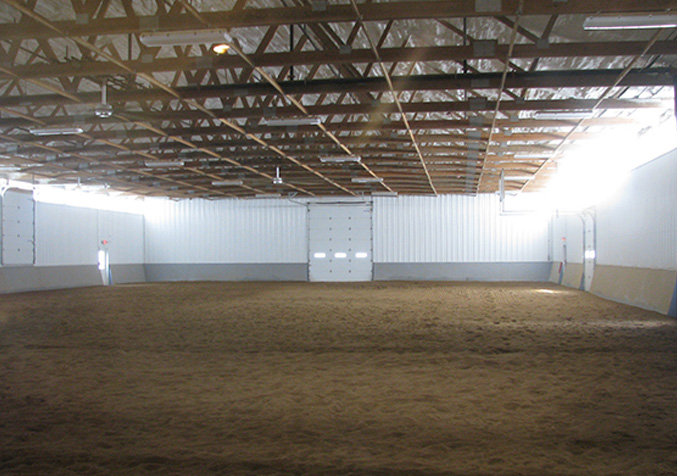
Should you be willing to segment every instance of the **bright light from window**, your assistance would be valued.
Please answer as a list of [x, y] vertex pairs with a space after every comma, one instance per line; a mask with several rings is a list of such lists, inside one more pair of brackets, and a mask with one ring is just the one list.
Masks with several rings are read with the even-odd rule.
[[594, 260], [596, 256], [596, 254], [595, 250], [592, 250], [588, 249], [590, 250], [585, 250], [584, 255], [585, 259], [588, 260]]
[[45, 185], [37, 185], [34, 190], [33, 197], [38, 202], [65, 205], [76, 207], [89, 208], [137, 214], [143, 214], [143, 209], [140, 199], [132, 197], [121, 196], [119, 192], [106, 191], [102, 188], [67, 189]]
[[338, 252], [334, 254], [334, 257], [339, 259], [343, 259], [347, 257], [347, 254], [343, 252]]
[[361, 259], [367, 258], [368, 254], [365, 252], [357, 252], [355, 255], [356, 258]]
[[317, 259], [321, 259], [326, 258], [326, 253], [322, 252], [315, 252], [313, 256], [313, 257]]
[[98, 253], [98, 269], [104, 271], [102, 270], [106, 270], [106, 252], [103, 250], [99, 250]]
[[632, 169], [652, 160], [674, 149], [677, 142], [677, 132], [674, 115], [669, 111], [656, 118], [655, 111], [637, 111], [631, 117], [641, 123], [650, 125], [641, 131], [620, 127], [594, 141], [582, 141], [580, 146], [573, 146], [566, 149], [563, 157], [557, 161], [557, 174], [546, 191], [551, 209], [576, 212], [612, 199], [621, 188]]

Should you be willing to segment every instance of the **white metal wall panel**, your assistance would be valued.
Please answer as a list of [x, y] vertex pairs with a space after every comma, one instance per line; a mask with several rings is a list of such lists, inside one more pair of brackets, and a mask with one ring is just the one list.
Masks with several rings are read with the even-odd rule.
[[97, 220], [97, 210], [45, 203], [38, 203], [36, 217], [36, 264], [43, 266], [96, 264], [98, 247]]
[[198, 199], [178, 201], [158, 200], [145, 217], [146, 263], [305, 263], [307, 259], [307, 244], [306, 207], [283, 200], [270, 199], [260, 200], [227, 200], [211, 201]]
[[677, 148], [671, 152], [634, 170], [614, 200], [599, 206], [597, 213], [597, 264], [672, 270], [677, 269]]
[[553, 218], [553, 237], [552, 242], [553, 246], [552, 255], [552, 261], [557, 262], [564, 261], [564, 248], [566, 245], [566, 262], [582, 264], [584, 255], [583, 240], [583, 223], [580, 217], [576, 215], [563, 215], [558, 217]]
[[401, 197], [393, 198], [379, 197], [374, 199], [374, 261], [379, 263], [434, 262], [473, 262], [548, 261], [548, 230], [549, 218], [544, 215], [521, 215], [501, 216], [499, 198], [495, 195], [483, 194], [475, 197], [449, 195], [434, 197]]
[[2, 197], [2, 265], [32, 265], [34, 261], [34, 201], [31, 193], [21, 191], [7, 190]]
[[106, 247], [109, 253], [110, 265], [122, 264], [142, 264], [144, 260], [144, 219], [143, 215], [101, 210], [98, 213], [98, 244], [103, 240], [109, 241]]
[[[309, 281], [371, 281], [373, 268], [372, 257], [372, 206], [354, 204], [340, 206], [334, 205], [311, 205], [308, 218], [309, 228]], [[325, 256], [317, 256], [320, 252]]]
[[110, 241], [108, 248], [111, 264], [143, 264], [143, 216], [139, 215], [38, 202], [36, 217], [36, 264], [43, 266], [70, 265], [88, 265], [97, 263], [97, 254], [101, 240], [106, 239]]

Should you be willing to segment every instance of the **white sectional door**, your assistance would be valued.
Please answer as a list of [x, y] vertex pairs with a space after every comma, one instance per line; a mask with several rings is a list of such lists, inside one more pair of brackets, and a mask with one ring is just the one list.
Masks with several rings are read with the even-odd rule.
[[372, 281], [372, 213], [371, 206], [362, 204], [350, 205], [318, 205], [310, 205], [309, 214], [309, 281]]
[[34, 265], [34, 223], [35, 205], [31, 192], [16, 190], [7, 190], [2, 197], [2, 264], [6, 266]]

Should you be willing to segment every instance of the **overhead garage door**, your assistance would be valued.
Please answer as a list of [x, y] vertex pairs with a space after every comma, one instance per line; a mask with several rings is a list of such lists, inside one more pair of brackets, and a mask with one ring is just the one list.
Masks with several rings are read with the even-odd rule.
[[356, 204], [338, 206], [334, 205], [311, 205], [309, 212], [309, 281], [370, 281], [372, 277], [372, 220], [371, 205]]
[[27, 265], [33, 265], [34, 261], [34, 200], [31, 192], [16, 190], [7, 190], [2, 197], [2, 264], [6, 266]]

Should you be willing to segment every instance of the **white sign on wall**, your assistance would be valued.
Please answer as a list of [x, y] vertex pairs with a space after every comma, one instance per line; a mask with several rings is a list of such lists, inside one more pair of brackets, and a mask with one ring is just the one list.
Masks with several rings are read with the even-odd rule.
[[8, 190], [4, 194], [2, 200], [2, 264], [6, 266], [19, 265], [34, 265], [34, 225], [35, 203], [31, 192]]

